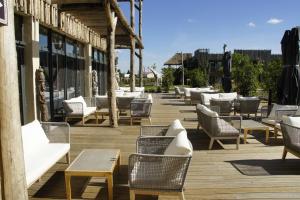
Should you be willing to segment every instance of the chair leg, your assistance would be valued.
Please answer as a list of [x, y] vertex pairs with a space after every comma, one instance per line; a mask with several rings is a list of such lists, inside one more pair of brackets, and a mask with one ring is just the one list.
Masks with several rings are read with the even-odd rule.
[[278, 132], [278, 128], [276, 127], [274, 127], [274, 134], [276, 140], [277, 138]]
[[67, 164], [70, 164], [70, 153], [69, 151], [66, 155], [66, 158]]
[[132, 190], [130, 190], [130, 200], [135, 200], [135, 192]]
[[209, 146], [209, 150], [211, 150], [214, 142], [214, 140], [215, 139], [211, 138]]
[[85, 123], [85, 119], [86, 118], [82, 117], [82, 125], [86, 124]]
[[239, 148], [240, 141], [240, 137], [238, 137], [236, 143], [237, 141], [236, 146], [237, 151]]
[[132, 127], [133, 123], [133, 118], [131, 116], [130, 120], [130, 124]]
[[183, 191], [179, 193], [179, 196], [180, 200], [185, 200], [185, 197]]
[[285, 160], [287, 153], [286, 147], [284, 147], [282, 156], [282, 160]]
[[152, 125], [151, 117], [149, 117], [148, 120], [149, 120], [149, 124]]

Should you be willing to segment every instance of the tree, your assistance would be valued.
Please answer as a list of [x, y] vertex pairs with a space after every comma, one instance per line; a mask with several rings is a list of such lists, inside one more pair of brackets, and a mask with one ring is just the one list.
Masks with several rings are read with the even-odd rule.
[[169, 92], [170, 87], [173, 86], [174, 78], [173, 73], [174, 69], [170, 67], [166, 67], [168, 68], [162, 68], [163, 75], [162, 79], [163, 79], [162, 81], [162, 85], [163, 89], [167, 92]]
[[193, 69], [188, 72], [188, 78], [189, 78], [191, 82], [191, 86], [194, 87], [201, 87], [206, 86], [207, 80], [207, 76], [205, 76], [204, 72], [200, 69]]
[[235, 85], [235, 90], [239, 92], [240, 94], [244, 96], [255, 95], [257, 89], [259, 85], [258, 77], [262, 67], [262, 63], [258, 62], [257, 63], [253, 63], [247, 55], [237, 54], [233, 54], [232, 65], [232, 75]]
[[282, 63], [280, 59], [275, 59], [271, 61], [264, 66], [264, 69], [262, 73], [262, 80], [261, 85], [263, 89], [267, 91], [272, 90], [272, 98], [273, 100], [277, 99], [277, 87], [278, 81], [280, 77], [282, 70]]

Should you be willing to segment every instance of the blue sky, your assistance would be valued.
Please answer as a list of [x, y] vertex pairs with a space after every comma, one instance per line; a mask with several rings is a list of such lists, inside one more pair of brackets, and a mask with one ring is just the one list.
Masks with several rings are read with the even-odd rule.
[[[222, 52], [223, 43], [226, 43], [229, 50], [240, 49], [271, 49], [273, 53], [281, 53], [280, 41], [283, 35], [284, 31], [300, 24], [300, 0], [144, 0], [143, 13], [143, 40], [145, 48], [144, 51], [144, 64], [145, 68], [154, 64], [159, 68], [163, 67], [163, 63], [175, 53], [183, 51], [193, 53], [196, 49], [203, 48], [209, 48], [211, 53], [218, 53]], [[121, 50], [119, 53], [119, 68], [125, 73], [129, 68], [129, 50]], [[129, 7], [123, 3], [122, 7], [127, 17]], [[138, 69], [138, 63], [136, 60], [136, 69]]]

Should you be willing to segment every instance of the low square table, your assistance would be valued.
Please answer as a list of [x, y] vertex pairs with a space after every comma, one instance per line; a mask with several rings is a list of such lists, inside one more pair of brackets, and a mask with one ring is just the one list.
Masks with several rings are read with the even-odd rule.
[[[247, 135], [249, 131], [258, 130], [264, 130], [266, 134], [266, 143], [270, 142], [269, 141], [269, 126], [267, 126], [259, 122], [252, 120], [242, 120], [241, 123], [241, 129], [243, 129], [244, 135], [244, 144], [246, 144], [247, 140]], [[234, 120], [232, 120], [232, 123], [234, 127], [240, 127], [239, 122], [240, 124], [240, 121]]]
[[108, 189], [108, 199], [113, 200], [113, 173], [116, 167], [120, 167], [120, 149], [84, 149], [75, 159], [65, 171], [66, 192], [68, 200], [71, 200], [71, 177], [74, 176], [97, 177], [103, 177], [107, 179]]

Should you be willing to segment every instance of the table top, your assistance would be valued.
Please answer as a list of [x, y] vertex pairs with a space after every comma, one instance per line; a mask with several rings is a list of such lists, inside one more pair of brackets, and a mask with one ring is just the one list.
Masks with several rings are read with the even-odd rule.
[[[252, 120], [242, 120], [241, 123], [241, 128], [244, 129], [262, 129], [269, 128], [269, 127], [259, 122]], [[239, 127], [240, 125], [239, 126], [240, 121], [238, 120], [232, 120], [232, 123], [234, 127]]]
[[120, 150], [118, 149], [84, 149], [75, 159], [65, 171], [68, 172], [113, 172], [115, 166], [120, 155]]

